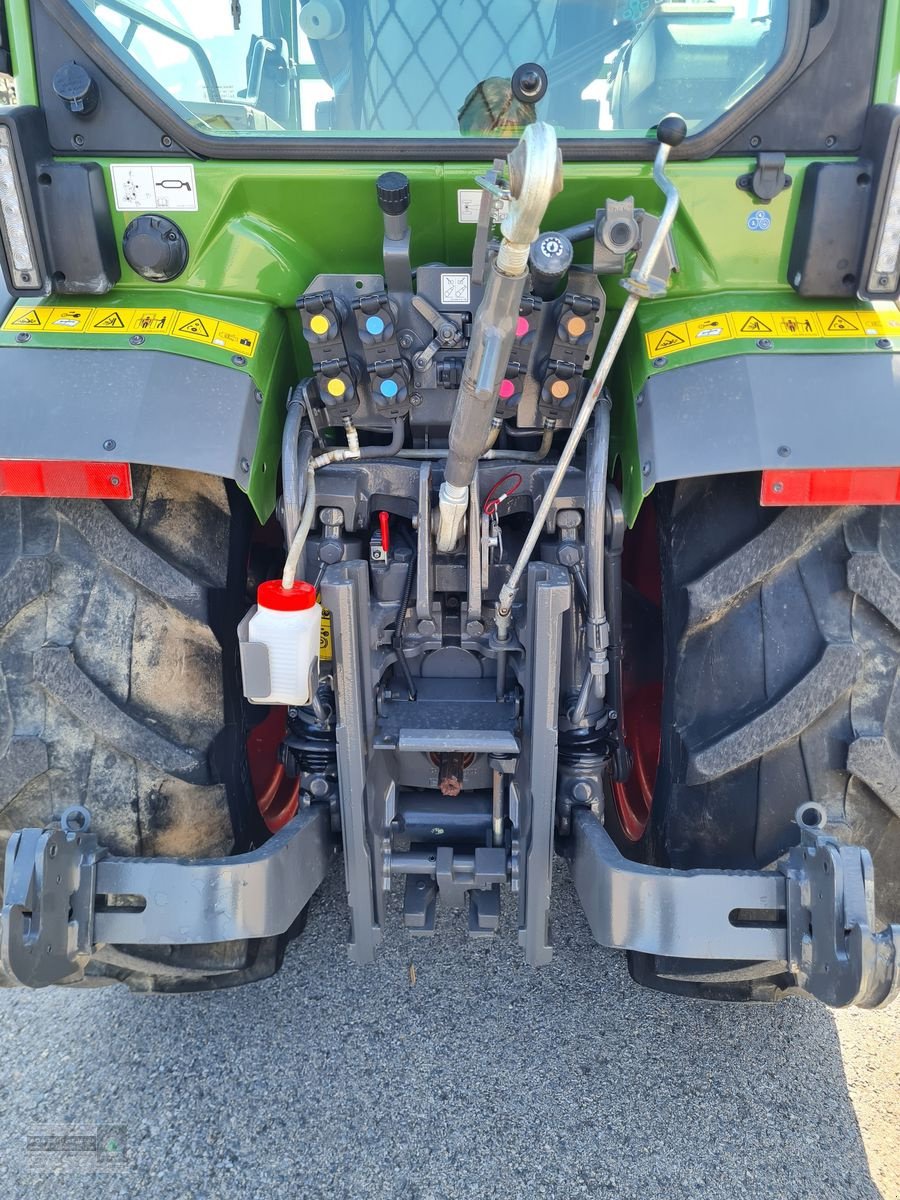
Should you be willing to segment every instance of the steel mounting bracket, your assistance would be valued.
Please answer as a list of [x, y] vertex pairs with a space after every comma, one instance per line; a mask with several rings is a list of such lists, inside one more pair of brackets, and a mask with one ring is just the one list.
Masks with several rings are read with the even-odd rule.
[[7, 845], [3, 902], [0, 912], [0, 981], [32, 987], [78, 982], [96, 948], [105, 944], [150, 945], [186, 945], [264, 938], [285, 933], [325, 878], [333, 852], [328, 805], [307, 807], [260, 848], [248, 853], [218, 859], [130, 858], [110, 856], [90, 831], [90, 814], [78, 805], [64, 812], [58, 828], [17, 830]]

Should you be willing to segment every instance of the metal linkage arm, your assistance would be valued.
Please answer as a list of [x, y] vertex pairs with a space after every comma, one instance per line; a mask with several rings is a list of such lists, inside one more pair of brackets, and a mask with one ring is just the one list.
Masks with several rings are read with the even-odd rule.
[[571, 872], [594, 937], [603, 946], [633, 950], [662, 957], [773, 962], [793, 976], [798, 988], [832, 1006], [882, 1007], [900, 992], [900, 925], [875, 932], [871, 858], [863, 848], [842, 846], [821, 831], [821, 826], [808, 828], [801, 822], [801, 842], [771, 870], [756, 872], [716, 870], [681, 871], [642, 865], [623, 858], [593, 811], [583, 808], [572, 813]]
[[286, 932], [324, 879], [333, 853], [329, 811], [324, 805], [303, 810], [261, 848], [245, 854], [219, 859], [111, 858], [89, 831], [90, 818], [85, 809], [66, 810], [59, 828], [22, 830], [13, 835], [7, 848], [3, 905], [0, 915], [0, 979], [32, 988], [79, 980], [96, 946], [106, 943], [140, 945], [188, 945], [270, 937]]

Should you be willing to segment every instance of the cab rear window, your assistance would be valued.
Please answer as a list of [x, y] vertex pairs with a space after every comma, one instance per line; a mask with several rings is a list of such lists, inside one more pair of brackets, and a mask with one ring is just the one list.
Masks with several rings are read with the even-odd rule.
[[[663, 114], [676, 110], [686, 118], [691, 133], [701, 132], [745, 97], [774, 69], [785, 48], [789, 0], [504, 0], [235, 0], [70, 0], [91, 27], [184, 118], [204, 133], [221, 136], [426, 138], [515, 136], [536, 119], [552, 122], [560, 137], [644, 136]], [[540, 99], [533, 100], [534, 79], [540, 84], [546, 75], [546, 90]]]

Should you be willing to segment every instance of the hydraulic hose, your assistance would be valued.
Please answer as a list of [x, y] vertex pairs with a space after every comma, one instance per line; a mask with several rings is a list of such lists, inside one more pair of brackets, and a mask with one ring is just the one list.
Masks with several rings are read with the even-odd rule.
[[585, 549], [587, 584], [587, 645], [588, 661], [577, 701], [571, 716], [572, 723], [578, 725], [584, 722], [588, 713], [592, 696], [602, 700], [605, 694], [605, 675], [608, 670], [609, 627], [606, 619], [604, 582], [605, 560], [605, 520], [611, 403], [605, 394], [598, 404], [586, 481], [586, 506]]
[[388, 446], [371, 446], [360, 449], [358, 432], [348, 417], [344, 422], [348, 446], [332, 449], [309, 461], [305, 474], [306, 482], [306, 492], [298, 525], [290, 542], [282, 577], [283, 586], [288, 589], [294, 585], [299, 564], [314, 519], [316, 500], [315, 472], [325, 466], [350, 460], [371, 459], [388, 456], [394, 457], [402, 446], [405, 434], [404, 420], [399, 418], [392, 423], [392, 438]]

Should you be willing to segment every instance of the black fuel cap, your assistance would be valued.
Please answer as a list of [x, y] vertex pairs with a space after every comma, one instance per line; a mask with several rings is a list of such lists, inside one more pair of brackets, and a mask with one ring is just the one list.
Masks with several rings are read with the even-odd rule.
[[410, 201], [410, 190], [408, 177], [401, 172], [389, 171], [379, 176], [376, 182], [377, 200], [382, 212], [387, 215], [400, 215], [408, 209]]
[[129, 223], [123, 237], [123, 252], [128, 265], [144, 279], [154, 282], [169, 282], [182, 273], [188, 261], [188, 243], [181, 229], [166, 217], [152, 214], [139, 216]]
[[55, 93], [71, 112], [80, 116], [87, 116], [96, 109], [99, 101], [99, 90], [95, 81], [86, 68], [74, 61], [60, 66], [53, 76], [52, 86]]

